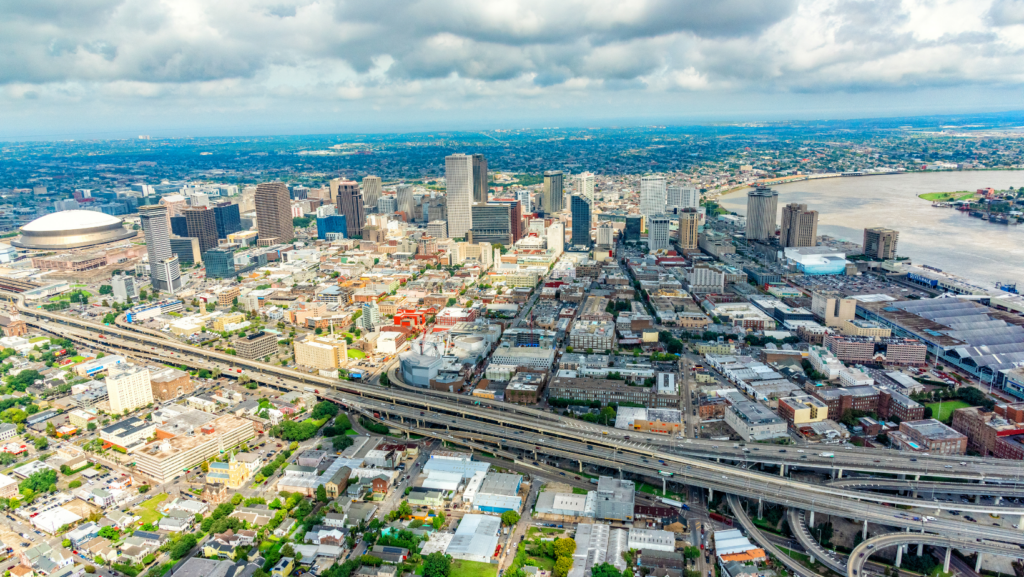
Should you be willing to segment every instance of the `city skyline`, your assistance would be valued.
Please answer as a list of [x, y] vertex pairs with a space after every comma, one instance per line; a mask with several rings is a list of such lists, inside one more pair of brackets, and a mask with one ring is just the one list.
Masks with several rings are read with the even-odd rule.
[[461, 19], [439, 18], [451, 9], [444, 0], [423, 2], [403, 12], [316, 0], [302, 3], [134, 8], [132, 0], [111, 0], [99, 8], [22, 5], [5, 8], [7, 50], [0, 63], [1, 139], [110, 138], [152, 133], [164, 136], [298, 134], [332, 132], [461, 129], [834, 118], [1019, 110], [1020, 39], [1014, 28], [1024, 21], [1024, 11], [1016, 0], [952, 1], [941, 6], [876, 2], [735, 1], [710, 7], [651, 0], [611, 6], [600, 3], [481, 3], [467, 8]]

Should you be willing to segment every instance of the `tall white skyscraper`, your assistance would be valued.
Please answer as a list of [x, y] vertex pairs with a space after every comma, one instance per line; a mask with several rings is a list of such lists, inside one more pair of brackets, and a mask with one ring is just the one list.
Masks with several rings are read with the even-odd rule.
[[161, 291], [174, 293], [181, 288], [180, 267], [177, 255], [172, 253], [170, 243], [170, 229], [168, 217], [168, 207], [161, 205], [146, 205], [139, 207], [140, 220], [145, 237], [151, 274], [151, 284], [153, 288]]
[[764, 241], [775, 237], [777, 218], [778, 192], [766, 187], [758, 187], [748, 193], [746, 221], [746, 239]]
[[459, 153], [446, 157], [446, 170], [447, 202], [449, 226], [449, 234], [451, 238], [465, 238], [468, 232], [472, 227], [472, 213], [473, 185], [472, 178], [473, 172], [471, 156]]
[[360, 320], [361, 325], [367, 332], [371, 332], [376, 328], [382, 326], [382, 317], [378, 305], [375, 303], [364, 303], [362, 309], [362, 316]]
[[662, 214], [653, 217], [649, 219], [648, 230], [648, 240], [649, 250], [652, 252], [656, 250], [668, 248], [670, 243], [670, 228], [671, 218], [666, 215]]
[[122, 367], [112, 367], [106, 380], [110, 409], [114, 415], [122, 413], [126, 410], [130, 411], [153, 402], [150, 373], [147, 368], [139, 366], [126, 366]]
[[667, 208], [670, 210], [674, 208], [684, 209], [687, 208], [697, 208], [700, 203], [700, 194], [699, 189], [692, 187], [673, 186], [667, 188]]
[[667, 198], [666, 181], [663, 176], [650, 175], [642, 177], [640, 191], [640, 211], [649, 221], [654, 215], [665, 214], [667, 206]]
[[576, 193], [589, 200], [592, 207], [594, 202], [595, 180], [594, 174], [588, 172], [584, 172], [576, 176], [576, 185], [575, 187]]
[[363, 187], [363, 201], [366, 206], [376, 207], [377, 201], [382, 194], [382, 182], [380, 177], [372, 175], [365, 176], [362, 181]]
[[517, 197], [520, 202], [522, 209], [522, 214], [528, 214], [533, 213], [531, 197], [529, 190], [524, 189], [517, 192]]

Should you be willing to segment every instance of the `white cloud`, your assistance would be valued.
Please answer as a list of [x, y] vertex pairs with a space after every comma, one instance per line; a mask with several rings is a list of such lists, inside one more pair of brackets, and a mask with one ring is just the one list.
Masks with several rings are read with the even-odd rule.
[[468, 116], [498, 118], [507, 111], [570, 110], [588, 117], [617, 117], [639, 109], [658, 114], [676, 114], [679, 91], [708, 95], [700, 111], [726, 115], [745, 99], [796, 102], [798, 94], [830, 104], [844, 100], [854, 109], [864, 93], [909, 93], [927, 89], [933, 105], [942, 105], [942, 90], [985, 89], [1018, 90], [1024, 81], [1024, 0], [561, 0], [493, 0], [470, 2], [451, 0], [241, 0], [153, 2], [149, 0], [78, 0], [74, 2], [0, 0], [0, 103], [24, 125], [74, 103], [101, 112], [116, 102], [120, 119], [149, 116], [156, 101], [166, 112], [256, 110], [284, 119], [293, 111], [362, 109], [461, 111]]

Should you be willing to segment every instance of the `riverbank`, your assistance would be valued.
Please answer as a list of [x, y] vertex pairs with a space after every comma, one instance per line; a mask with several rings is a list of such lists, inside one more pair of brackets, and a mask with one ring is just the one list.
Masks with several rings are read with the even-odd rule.
[[977, 193], [966, 191], [957, 191], [955, 192], [936, 192], [919, 194], [918, 197], [923, 200], [933, 202], [952, 202], [962, 200], [972, 199]]

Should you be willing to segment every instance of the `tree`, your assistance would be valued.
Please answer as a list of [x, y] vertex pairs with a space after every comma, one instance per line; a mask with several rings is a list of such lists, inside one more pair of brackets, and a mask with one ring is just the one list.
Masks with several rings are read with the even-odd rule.
[[170, 550], [170, 555], [172, 559], [177, 560], [183, 558], [196, 546], [197, 540], [195, 535], [191, 534], [184, 534], [173, 544]]
[[685, 546], [683, 552], [684, 558], [689, 559], [695, 559], [700, 557], [700, 548], [693, 546]]
[[567, 557], [571, 558], [575, 551], [576, 547], [576, 542], [571, 538], [559, 538], [554, 541], [554, 552], [556, 558]]
[[403, 519], [412, 516], [412, 510], [410, 505], [407, 500], [403, 500], [399, 506], [397, 510], [398, 518]]
[[519, 520], [520, 518], [519, 514], [512, 510], [509, 510], [502, 513], [501, 518], [503, 524], [510, 527], [515, 525]]
[[432, 521], [432, 525], [435, 530], [440, 530], [444, 525], [446, 518], [445, 514], [441, 511], [438, 511]]
[[553, 573], [554, 577], [567, 577], [569, 571], [571, 570], [573, 563], [572, 557], [559, 557], [554, 564]]
[[97, 429], [97, 425], [95, 423], [91, 422], [90, 421], [87, 425], [87, 430], [89, 431], [93, 431]]
[[613, 565], [606, 562], [596, 565], [592, 569], [592, 577], [621, 577], [622, 573]]
[[319, 502], [326, 502], [329, 500], [324, 485], [320, 484], [316, 490], [316, 500]]
[[114, 294], [113, 293], [113, 289], [111, 285], [101, 285], [99, 288], [99, 294], [104, 295]]
[[151, 489], [150, 485], [140, 485], [138, 489], [140, 494], [143, 494], [147, 492]]
[[424, 557], [423, 573], [423, 577], [449, 577], [451, 570], [451, 557], [440, 552], [434, 552]]

